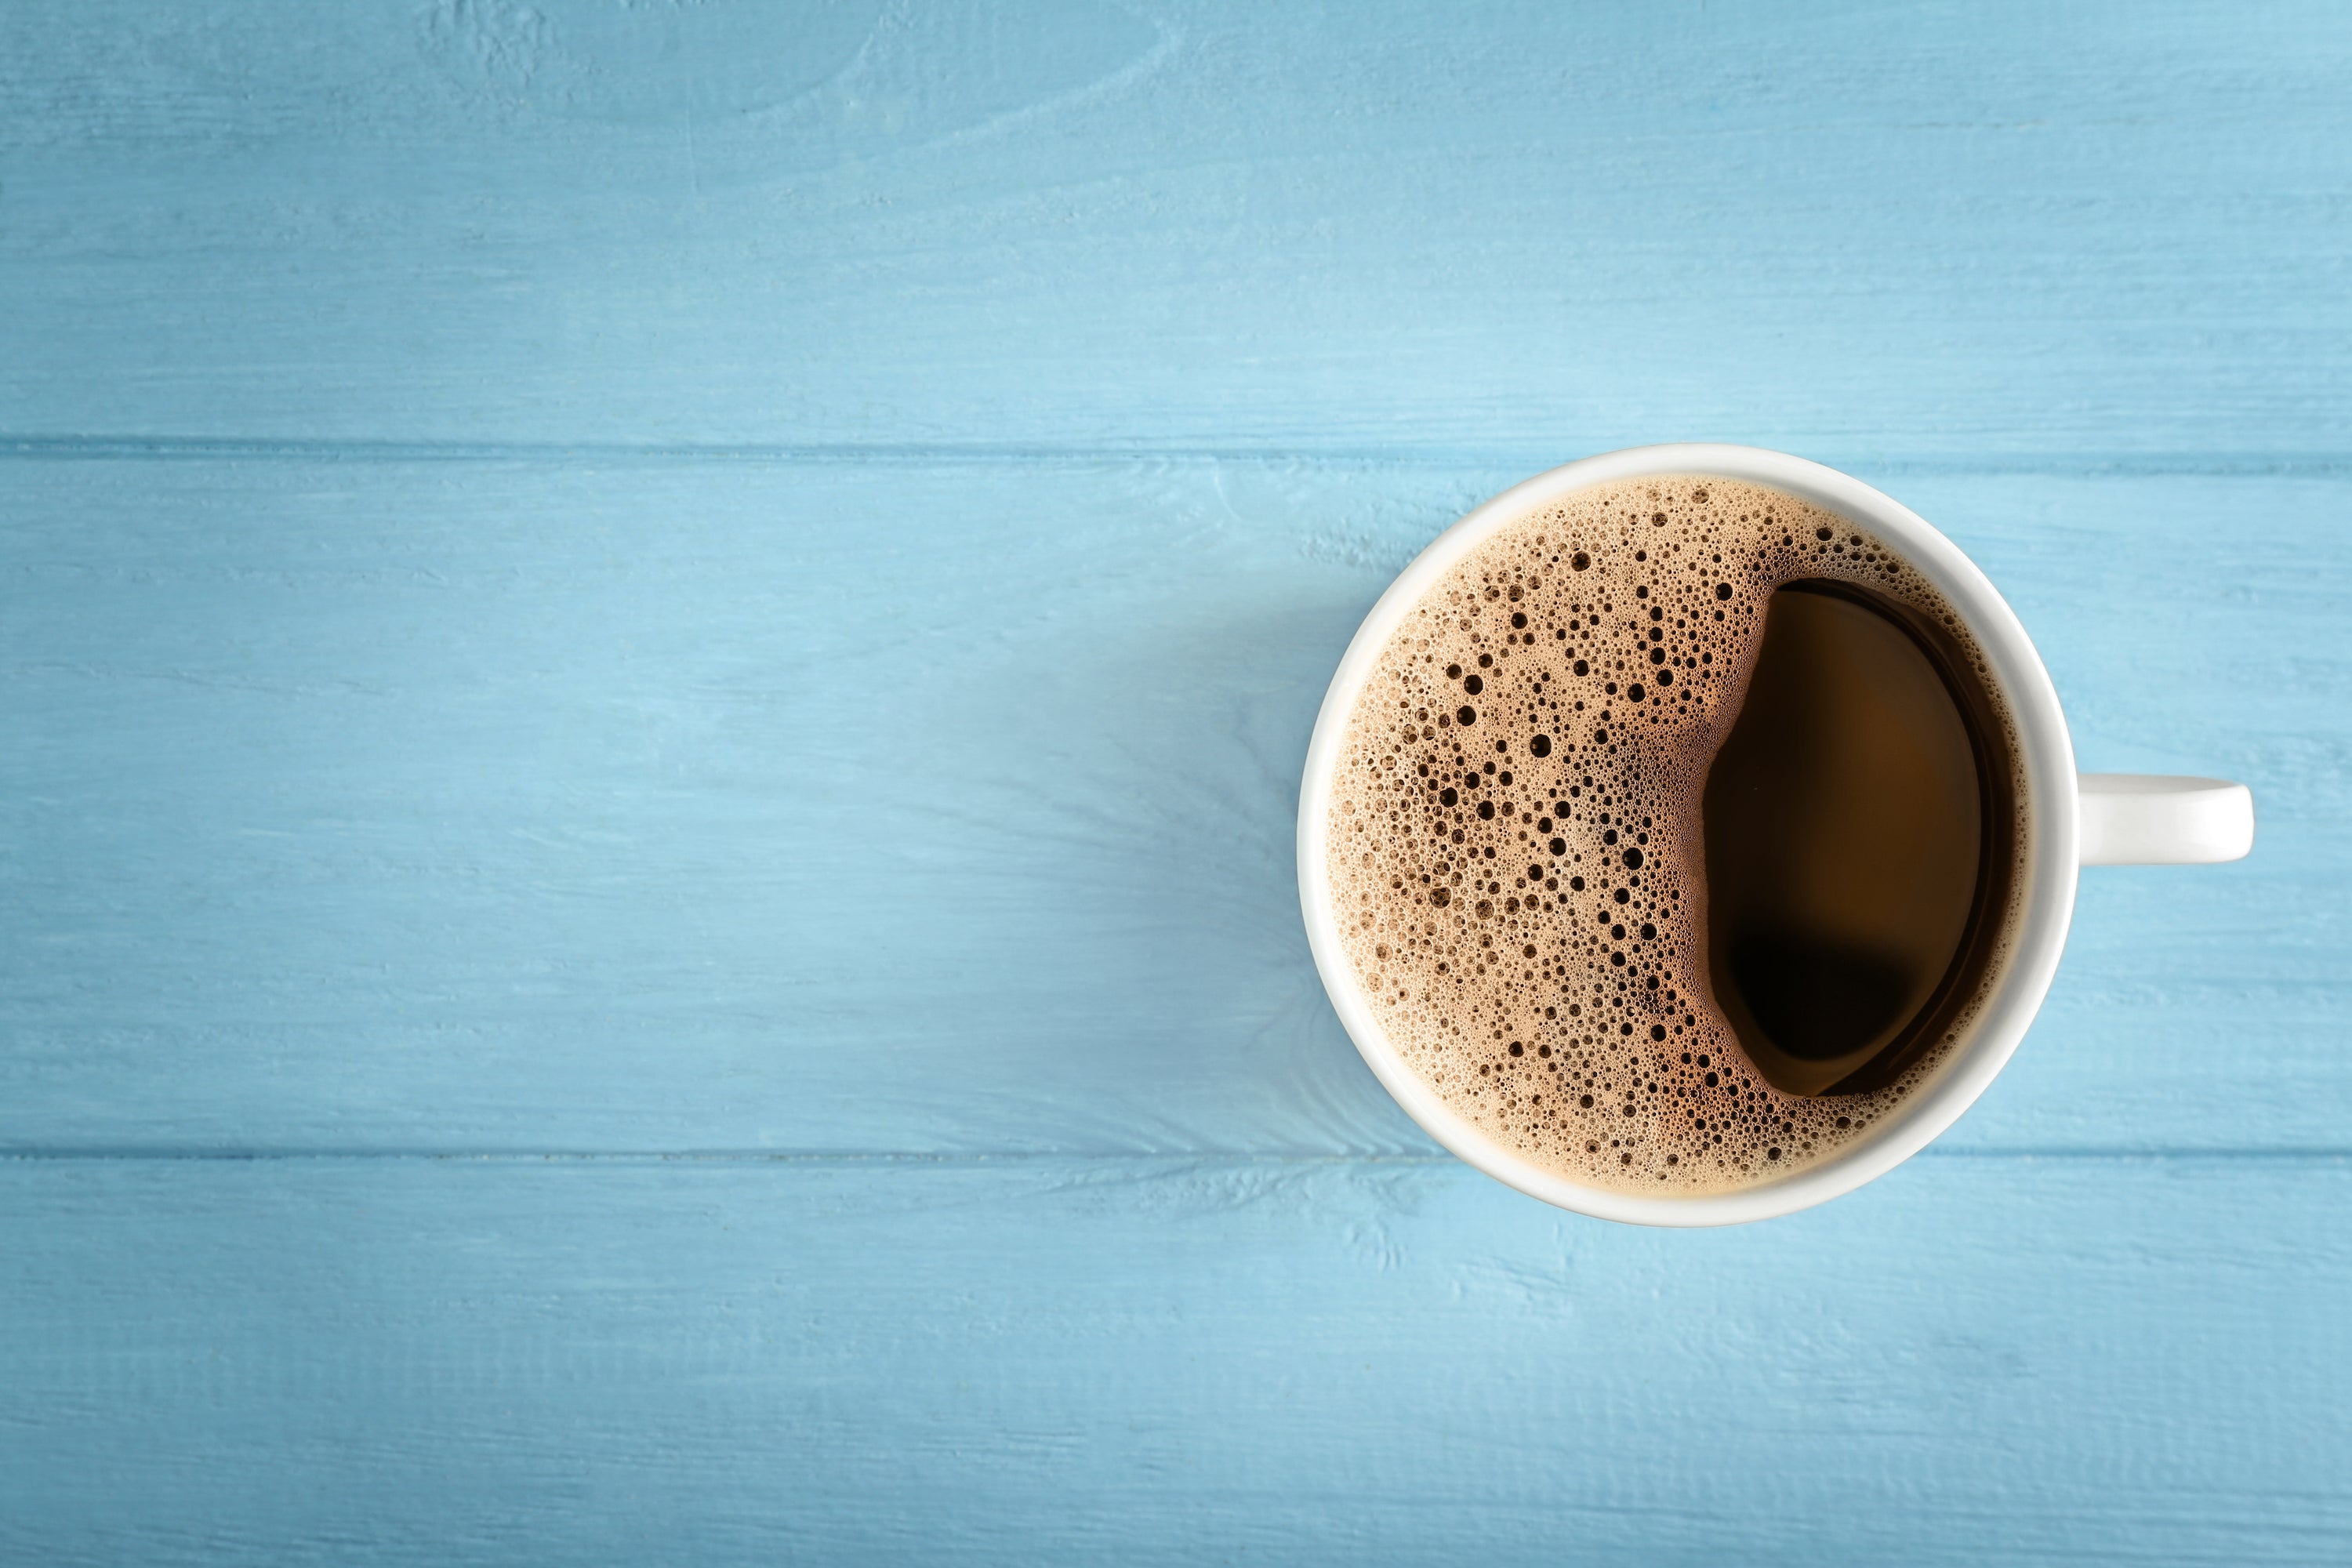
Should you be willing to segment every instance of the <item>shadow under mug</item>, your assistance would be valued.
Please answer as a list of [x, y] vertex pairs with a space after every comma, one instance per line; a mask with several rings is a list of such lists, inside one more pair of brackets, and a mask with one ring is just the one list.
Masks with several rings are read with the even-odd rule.
[[[1530, 1196], [1595, 1217], [1662, 1226], [1708, 1226], [1745, 1222], [1798, 1211], [1846, 1193], [1891, 1169], [1936, 1138], [1974, 1102], [2011, 1058], [2046, 994], [2069, 928], [2081, 865], [2210, 863], [2242, 858], [2252, 845], [2252, 801], [2246, 786], [2212, 779], [2076, 773], [2069, 731], [2052, 681], [2021, 625], [1980, 570], [1937, 530], [1889, 497], [1841, 472], [1785, 454], [1730, 445], [1678, 444], [1627, 449], [1572, 463], [1526, 481], [1478, 506], [1433, 542], [1386, 590], [1351, 641], [1328, 689], [1310, 743], [1300, 796], [1298, 868], [1304, 918], [1317, 967], [1344, 1026], [1381, 1084], [1428, 1133], [1470, 1164]], [[1691, 1196], [1645, 1195], [1596, 1186], [1549, 1172], [1500, 1144], [1446, 1104], [1404, 1061], [1365, 1000], [1338, 932], [1326, 867], [1330, 790], [1349, 718], [1393, 631], [1445, 572], [1496, 530], [1577, 489], [1651, 476], [1721, 477], [1768, 486], [1817, 505], [1885, 538], [1935, 585], [1971, 631], [2015, 719], [2023, 781], [2020, 808], [2031, 825], [2020, 911], [2009, 958], [1964, 1034], [1931, 1076], [1857, 1142], [1790, 1175], [1733, 1191]]]

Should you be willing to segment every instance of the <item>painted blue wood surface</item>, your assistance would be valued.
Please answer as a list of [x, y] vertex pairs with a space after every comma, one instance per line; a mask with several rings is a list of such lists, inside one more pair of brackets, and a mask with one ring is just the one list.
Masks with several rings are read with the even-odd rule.
[[[2352, 1554], [2352, 23], [2333, 7], [1445, 9], [1001, 5], [186, 6], [0, 8], [0, 1560], [36, 1562], [1120, 1560], [2338, 1562]], [[2222, 772], [2255, 785], [2262, 839], [2241, 866], [2093, 875], [2051, 1005], [2008, 1075], [1930, 1155], [1827, 1210], [1731, 1234], [1652, 1236], [1558, 1215], [1441, 1157], [1378, 1090], [1329, 1016], [1297, 929], [1289, 830], [1307, 727], [1339, 647], [1392, 572], [1466, 505], [1537, 468], [1611, 445], [1686, 437], [1759, 440], [1848, 466], [1937, 521], [1987, 566], [2043, 648], [2089, 767]]]
[[501, 1161], [48, 1162], [13, 1175], [0, 1372], [9, 1400], [0, 1548], [13, 1561], [1036, 1562], [2333, 1562], [2352, 1526], [2341, 1458], [2343, 1303], [2352, 1286], [2352, 1172], [2340, 1162], [1927, 1157], [1846, 1201], [1774, 1226], [1685, 1236], [1601, 1226], [1536, 1207], [1453, 1161]]
[[[37, 963], [16, 988], [0, 1142], [26, 1148], [1344, 1153], [1428, 1148], [1361, 1066], [1320, 994], [1297, 919], [1290, 828], [1307, 733], [1338, 650], [1395, 569], [1508, 470], [1290, 463], [705, 464], [107, 460], [10, 466], [0, 558], [18, 603], [1, 628], [18, 747], [0, 761], [17, 848], [5, 907]], [[2336, 542], [2352, 489], [2345, 479], [1879, 475], [1983, 560], [2042, 644], [2089, 765], [2227, 772], [2261, 792], [2263, 853], [2229, 868], [2095, 874], [2047, 1017], [1994, 1095], [1950, 1136], [2000, 1149], [2340, 1149], [2352, 1111], [2343, 889], [2352, 856], [2342, 716], [2352, 711], [2352, 557]]]

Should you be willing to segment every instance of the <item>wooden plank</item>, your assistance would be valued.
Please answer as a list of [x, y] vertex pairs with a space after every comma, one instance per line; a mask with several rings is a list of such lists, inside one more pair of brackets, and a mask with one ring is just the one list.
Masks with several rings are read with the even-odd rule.
[[1747, 439], [1828, 456], [2341, 461], [2352, 392], [2352, 26], [2328, 4], [1622, 8], [1045, 4], [614, 6], [600, 0], [336, 6], [37, 0], [0, 14], [0, 426], [13, 438], [204, 437], [253, 442], [1118, 447], [1468, 453], [1534, 467], [1560, 452], [1695, 437]]
[[667, 1562], [1373, 1560], [2234, 1563], [2340, 1562], [2352, 1548], [2352, 1477], [2341, 1464], [2352, 1392], [2352, 1170], [2342, 1161], [1927, 1160], [1823, 1211], [1725, 1233], [1651, 1233], [1561, 1216], [1452, 1163], [1017, 1162], [12, 1162], [0, 1168], [0, 1552], [41, 1563]]
[[[1359, 617], [1397, 568], [1455, 513], [1520, 473], [1427, 465], [1139, 461], [925, 464], [120, 461], [0, 465], [0, 1142], [14, 1149], [634, 1150], [1379, 1153], [1426, 1151], [1339, 1035], [1304, 952], [1291, 877], [1296, 779], [1323, 684]], [[2254, 785], [2263, 822], [2255, 857], [2234, 868], [2095, 873], [2050, 1011], [2011, 1072], [1953, 1138], [1978, 1149], [2342, 1149], [2352, 1104], [2352, 966], [2342, 890], [2352, 867], [2352, 668], [2345, 479], [1875, 475], [1977, 553], [2041, 638], [2092, 767], [2221, 771]]]

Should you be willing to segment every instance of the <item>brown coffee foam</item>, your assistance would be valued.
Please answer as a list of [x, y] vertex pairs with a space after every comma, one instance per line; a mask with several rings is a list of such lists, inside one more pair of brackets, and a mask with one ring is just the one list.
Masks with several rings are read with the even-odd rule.
[[[1999, 688], [1961, 620], [1917, 569], [1871, 532], [1787, 493], [1721, 478], [1656, 477], [1579, 490], [1499, 528], [1458, 563], [1405, 615], [1358, 697], [1334, 776], [1327, 860], [1333, 912], [1360, 988], [1403, 1060], [1457, 1112], [1503, 1145], [1560, 1176], [1617, 1190], [1696, 1194], [1780, 1179], [1858, 1141], [1932, 1077], [1979, 1011], [1971, 998], [1934, 1047], [1892, 1083], [1868, 1093], [1809, 1100], [1775, 1089], [1749, 1062], [1715, 1000], [1706, 965], [1702, 796], [1709, 766], [1738, 715], [1774, 589], [1801, 577], [1848, 580], [1944, 626], [1999, 705]], [[2000, 973], [2017, 914], [2012, 900], [1981, 995]]]

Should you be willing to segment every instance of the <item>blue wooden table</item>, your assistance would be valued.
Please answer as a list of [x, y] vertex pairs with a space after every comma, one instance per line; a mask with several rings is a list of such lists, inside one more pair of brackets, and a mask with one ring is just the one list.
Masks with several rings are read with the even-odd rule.
[[[2338, 5], [1434, 7], [446, 0], [348, 5], [27, 0], [0, 13], [0, 1560], [14, 1563], [2343, 1563], [2352, 1534], [2352, 18]], [[1290, 869], [1296, 782], [1323, 681], [1388, 577], [1470, 502], [1583, 453], [1682, 437], [1756, 442], [1843, 466], [1913, 505], [1979, 558], [2043, 647], [2089, 768], [2218, 772], [2254, 785], [2262, 839], [2240, 866], [2092, 873], [2050, 1006], [2008, 1074], [1943, 1142], [1878, 1184], [1795, 1218], [1722, 1233], [1645, 1233], [1554, 1213], [1444, 1158], [1387, 1100], [1338, 1028], [1306, 955]]]

